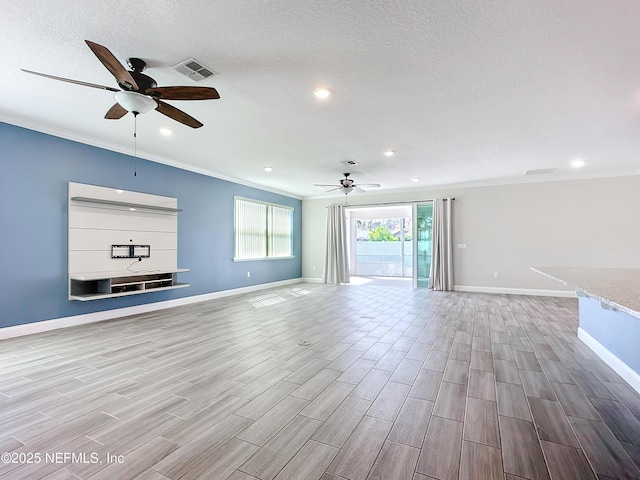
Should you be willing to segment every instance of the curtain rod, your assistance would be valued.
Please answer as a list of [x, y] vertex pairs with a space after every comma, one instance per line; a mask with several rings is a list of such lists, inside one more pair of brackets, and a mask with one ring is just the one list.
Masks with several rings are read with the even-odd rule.
[[[433, 199], [428, 200], [403, 201], [393, 202], [370, 204], [355, 204], [351, 205], [345, 204], [344, 206], [349, 208], [366, 207], [377, 207], [399, 205], [411, 205], [415, 203], [424, 203], [433, 202]], [[443, 201], [447, 201], [448, 199], [444, 197]], [[451, 201], [455, 200], [455, 198], [450, 198]], [[328, 206], [324, 207], [328, 209]]]

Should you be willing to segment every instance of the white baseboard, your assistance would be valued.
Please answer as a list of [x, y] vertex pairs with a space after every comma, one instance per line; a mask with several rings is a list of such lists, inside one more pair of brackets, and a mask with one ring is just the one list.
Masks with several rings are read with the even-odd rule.
[[[570, 298], [577, 298], [575, 291], [551, 290], [514, 288], [498, 287], [476, 286], [472, 286], [454, 285], [454, 291], [477, 293], [500, 294], [518, 295], [539, 296], [561, 297]], [[318, 277], [304, 277], [301, 281], [308, 283], [323, 283], [323, 279]]]
[[309, 283], [323, 283], [323, 279], [320, 277], [305, 277], [301, 279], [302, 282]]
[[73, 316], [7, 327], [0, 328], [0, 340], [28, 335], [75, 326], [103, 321], [185, 305], [236, 295], [292, 284], [303, 282], [301, 278], [287, 280], [215, 292], [152, 303]]
[[477, 286], [472, 286], [454, 285], [454, 291], [479, 293], [500, 294], [516, 295], [539, 296], [563, 297], [570, 298], [577, 298], [575, 291], [551, 290], [531, 289], [499, 287]]
[[628, 383], [636, 392], [640, 393], [640, 375], [631, 368], [590, 335], [586, 331], [579, 327], [578, 330], [578, 338], [590, 348], [595, 353], [610, 367]]

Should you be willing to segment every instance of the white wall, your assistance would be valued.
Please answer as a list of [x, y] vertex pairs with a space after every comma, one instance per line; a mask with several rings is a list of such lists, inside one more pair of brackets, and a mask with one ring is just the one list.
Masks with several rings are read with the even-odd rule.
[[[454, 249], [454, 282], [457, 287], [494, 291], [513, 289], [538, 290], [566, 290], [564, 286], [529, 270], [530, 266], [615, 267], [640, 268], [640, 176], [481, 187], [417, 191], [409, 193], [383, 194], [369, 193], [349, 196], [350, 205], [405, 201], [427, 200], [437, 197], [454, 197], [454, 244], [467, 243], [468, 249]], [[303, 200], [303, 218], [302, 273], [304, 278], [321, 278], [324, 259], [326, 228], [326, 204], [345, 202], [343, 198], [332, 198]], [[500, 278], [492, 278], [495, 271], [499, 272]]]

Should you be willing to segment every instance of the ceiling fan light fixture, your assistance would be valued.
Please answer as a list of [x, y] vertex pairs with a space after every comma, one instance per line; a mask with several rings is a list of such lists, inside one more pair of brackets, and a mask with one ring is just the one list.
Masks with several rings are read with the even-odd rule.
[[158, 106], [155, 100], [148, 96], [134, 92], [124, 91], [115, 93], [115, 99], [121, 106], [129, 112], [136, 114], [144, 114], [153, 110]]
[[354, 187], [350, 186], [348, 187], [344, 187], [342, 188], [342, 192], [346, 195], [347, 195], [352, 191], [354, 190]]

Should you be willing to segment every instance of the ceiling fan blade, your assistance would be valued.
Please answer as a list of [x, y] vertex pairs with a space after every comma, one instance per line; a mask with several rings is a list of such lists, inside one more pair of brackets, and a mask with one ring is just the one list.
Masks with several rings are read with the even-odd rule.
[[185, 86], [170, 86], [166, 87], [157, 87], [147, 89], [145, 93], [148, 95], [166, 100], [196, 100], [219, 99], [220, 97], [216, 89], [211, 87]]
[[203, 124], [194, 118], [190, 116], [181, 110], [174, 107], [160, 100], [156, 100], [158, 104], [156, 110], [161, 113], [183, 124], [193, 128], [199, 128], [203, 126]]
[[140, 89], [131, 75], [126, 69], [107, 48], [103, 46], [85, 39], [85, 42], [102, 63], [112, 74], [120, 85], [127, 87], [135, 92]]
[[330, 192], [337, 190], [340, 190], [344, 187], [337, 187], [335, 188], [334, 188], [330, 190], [326, 190], [327, 193]]
[[37, 72], [23, 69], [20, 69], [24, 72], [43, 77], [79, 85], [100, 89], [106, 90], [114, 92], [118, 92], [121, 90], [114, 88], [110, 87], [76, 80], [70, 79], [65, 78], [51, 75]]
[[361, 188], [356, 186], [357, 187], [353, 187], [353, 190], [356, 192], [362, 193], [367, 191]]
[[342, 186], [341, 185], [331, 184], [313, 184], [313, 186], [322, 187], [331, 187], [342, 188]]
[[379, 187], [382, 185], [378, 184], [360, 184], [359, 182], [358, 186], [363, 187]]
[[128, 113], [127, 110], [118, 103], [115, 103], [108, 111], [105, 116], [104, 118], [107, 119], [119, 119], [121, 118]]

